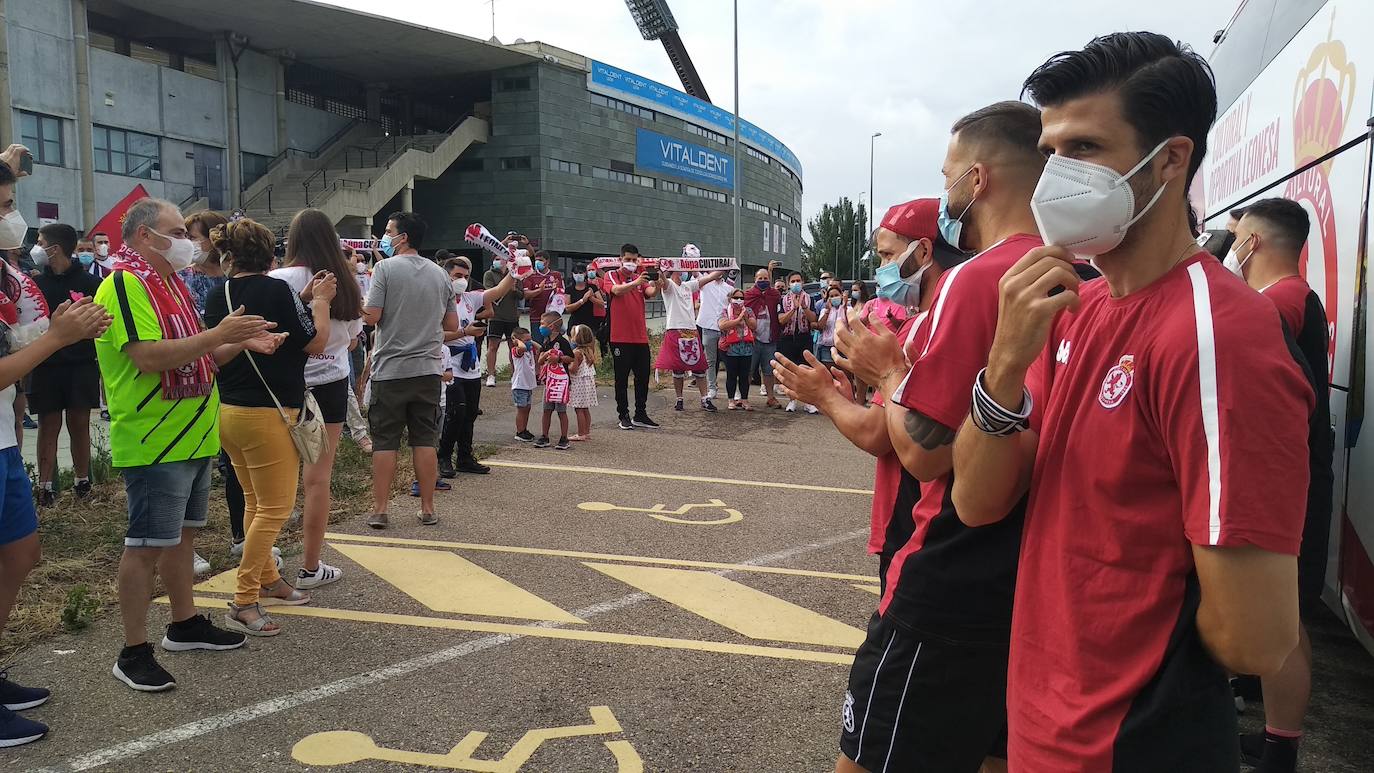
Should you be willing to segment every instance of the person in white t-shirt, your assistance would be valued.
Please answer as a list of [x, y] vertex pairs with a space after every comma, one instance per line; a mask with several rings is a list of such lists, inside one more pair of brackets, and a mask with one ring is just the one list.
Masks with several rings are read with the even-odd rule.
[[453, 362], [453, 379], [447, 386], [446, 411], [438, 449], [438, 469], [441, 478], [454, 478], [458, 472], [474, 474], [489, 474], [490, 468], [479, 463], [473, 456], [473, 436], [475, 421], [479, 411], [482, 386], [482, 365], [477, 339], [486, 333], [485, 323], [478, 324], [477, 319], [482, 309], [494, 305], [516, 288], [515, 272], [506, 272], [499, 283], [489, 289], [472, 289], [471, 263], [467, 258], [459, 256], [448, 259], [443, 264], [453, 288], [459, 325], [456, 333], [446, 334], [446, 345]]
[[712, 400], [716, 399], [720, 362], [719, 343], [721, 335], [718, 324], [728, 304], [731, 290], [735, 287], [738, 280], [738, 271], [731, 271], [720, 280], [701, 286], [699, 294], [699, 306], [696, 318], [696, 325], [700, 333], [706, 360], [707, 378], [698, 380], [699, 385], [704, 379], [708, 384], [707, 397]]
[[[703, 345], [702, 337], [697, 330], [693, 296], [706, 287], [720, 284], [725, 272], [717, 271], [693, 279], [687, 271], [670, 272], [660, 271], [657, 283], [666, 311], [666, 327], [664, 339], [654, 366], [658, 370], [671, 371], [676, 397], [675, 411], [684, 411], [684, 381], [689, 371], [697, 376], [701, 405], [704, 410], [712, 412], [717, 411], [709, 394], [706, 374], [709, 364]], [[699, 258], [699, 250], [690, 243], [683, 248], [683, 258]]]
[[513, 403], [515, 407], [516, 439], [522, 442], [533, 443], [537, 438], [527, 430], [533, 392], [537, 385], [536, 368], [535, 361], [538, 355], [538, 349], [533, 343], [530, 331], [522, 327], [516, 326], [511, 335], [509, 355], [512, 368], [511, 386]]
[[[328, 342], [323, 352], [310, 355], [305, 366], [305, 385], [318, 402], [328, 437], [326, 450], [315, 463], [304, 465], [303, 557], [295, 584], [298, 589], [311, 589], [337, 581], [342, 575], [341, 569], [321, 562], [321, 555], [330, 506], [330, 485], [336, 449], [348, 411], [348, 400], [351, 389], [350, 352], [357, 345], [362, 328], [362, 295], [356, 282], [338, 281], [336, 295], [330, 305], [330, 326]], [[271, 271], [268, 275], [285, 281], [308, 304], [314, 279], [327, 272], [342, 278], [353, 273], [331, 219], [317, 209], [304, 209], [295, 216], [288, 231], [285, 267]]]

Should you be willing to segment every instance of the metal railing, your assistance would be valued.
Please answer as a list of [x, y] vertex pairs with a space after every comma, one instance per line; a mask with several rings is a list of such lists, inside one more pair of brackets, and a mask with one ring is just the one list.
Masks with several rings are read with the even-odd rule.
[[260, 199], [266, 196], [266, 210], [268, 214], [274, 214], [272, 203], [272, 195], [274, 184], [269, 184], [261, 191], [246, 201], [241, 204], [241, 209], [247, 211]]
[[203, 196], [203, 189], [199, 186], [194, 186], [190, 195], [179, 203], [178, 208], [183, 210], [188, 206], [192, 204]]
[[358, 119], [351, 119], [341, 127], [335, 133], [325, 140], [315, 150], [307, 150], [289, 146], [270, 160], [263, 171], [263, 177], [288, 157], [295, 156], [302, 156], [309, 159], [317, 159], [331, 146], [359, 124], [364, 122]]

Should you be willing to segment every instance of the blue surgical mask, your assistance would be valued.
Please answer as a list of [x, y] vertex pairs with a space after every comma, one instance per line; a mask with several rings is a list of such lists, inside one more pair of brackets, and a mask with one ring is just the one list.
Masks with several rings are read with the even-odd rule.
[[961, 240], [963, 223], [962, 219], [973, 205], [976, 195], [957, 217], [952, 217], [948, 208], [949, 192], [975, 168], [971, 166], [945, 190], [941, 193], [938, 220], [938, 226], [942, 236], [949, 244], [957, 249], [962, 249]]
[[873, 278], [878, 282], [877, 292], [879, 296], [901, 305], [908, 306], [916, 305], [920, 298], [920, 283], [930, 263], [923, 266], [910, 277], [905, 278], [901, 277], [901, 268], [919, 245], [919, 241], [913, 241], [899, 258], [878, 268]]
[[842, 306], [843, 299], [839, 297], [833, 297], [829, 299], [830, 307], [838, 308]]
[[385, 257], [391, 257], [394, 251], [394, 247], [391, 235], [383, 235], [379, 244], [379, 249]]
[[802, 291], [804, 285], [800, 282], [792, 282], [790, 285], [790, 289], [793, 294], [800, 294]]
[[539, 272], [544, 272], [546, 269], [546, 265], [545, 261], [541, 260], [537, 260], [534, 262], [535, 270]]
[[78, 253], [78, 258], [82, 266], [89, 267], [94, 262], [95, 258], [94, 253], [88, 252]]
[[597, 271], [589, 269], [586, 274], [586, 279], [593, 279], [597, 277]]
[[580, 283], [584, 282], [587, 277], [587, 274], [582, 274], [574, 273], [573, 278], [576, 283]]
[[680, 272], [680, 278], [681, 282], [685, 282], [689, 281], [690, 277], [690, 273], [685, 271]]
[[539, 328], [539, 332], [542, 337], [548, 337], [550, 333], [550, 329], [546, 326], [542, 325]]

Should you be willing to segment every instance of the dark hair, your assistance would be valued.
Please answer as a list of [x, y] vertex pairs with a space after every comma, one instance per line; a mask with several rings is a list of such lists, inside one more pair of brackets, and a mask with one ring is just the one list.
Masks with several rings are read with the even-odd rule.
[[[1041, 106], [1054, 106], [1091, 94], [1110, 91], [1119, 93], [1125, 119], [1138, 133], [1141, 153], [1173, 136], [1187, 136], [1194, 145], [1183, 190], [1187, 193], [1207, 151], [1209, 131], [1217, 116], [1217, 99], [1213, 73], [1205, 60], [1185, 44], [1152, 32], [1121, 32], [1095, 38], [1081, 50], [1057, 53], [1028, 76], [1022, 88]], [[1184, 196], [1192, 232], [1197, 232], [1197, 218]]]
[[1033, 161], [1043, 167], [1044, 159], [1038, 148], [1041, 131], [1041, 119], [1039, 110], [1023, 102], [1012, 100], [1005, 100], [976, 110], [958, 119], [951, 128], [951, 134], [958, 134], [962, 143], [997, 145], [1025, 161]]
[[[207, 240], [214, 227], [226, 224], [229, 220], [223, 214], [209, 210], [203, 210], [191, 214], [185, 217], [185, 226], [188, 232], [192, 231], [194, 227], [199, 227]], [[218, 262], [219, 256], [212, 246], [212, 254], [206, 259]]]
[[550, 261], [552, 257], [551, 253], [547, 250], [541, 249], [535, 253], [535, 257], [546, 261], [546, 262]]
[[224, 257], [229, 259], [233, 268], [239, 271], [256, 272], [266, 272], [271, 269], [274, 256], [275, 239], [271, 231], [264, 226], [251, 219], [245, 218], [215, 227], [209, 235], [212, 245]]
[[108, 234], [103, 231], [97, 231], [90, 235], [93, 241], [95, 237], [104, 236], [108, 239]]
[[1247, 213], [1247, 208], [1243, 207], [1239, 207], [1229, 211], [1229, 216], [1238, 221]]
[[298, 212], [291, 222], [287, 237], [285, 263], [289, 266], [304, 266], [312, 275], [321, 271], [329, 271], [336, 277], [338, 287], [330, 305], [330, 318], [350, 322], [361, 317], [363, 300], [352, 267], [346, 262], [340, 240], [329, 216], [317, 209], [307, 208]]
[[51, 245], [59, 247], [69, 259], [74, 253], [78, 238], [75, 229], [70, 225], [59, 223], [51, 223], [39, 228], [38, 233]]
[[1300, 204], [1287, 198], [1274, 197], [1258, 201], [1245, 208], [1242, 214], [1247, 219], [1255, 219], [1263, 221], [1286, 246], [1295, 251], [1301, 250], [1310, 233], [1310, 221], [1308, 213]]
[[388, 221], [395, 222], [397, 234], [406, 233], [409, 247], [418, 251], [422, 246], [427, 229], [425, 221], [419, 216], [412, 212], [397, 211], [388, 216]]
[[530, 335], [530, 331], [526, 328], [517, 326], [517, 327], [513, 329], [511, 333], [512, 337], [526, 335]]
[[453, 255], [449, 250], [440, 248], [435, 254], [434, 259], [435, 261], [442, 264], [445, 261], [453, 257]]
[[788, 281], [790, 282], [794, 277], [804, 282], [806, 277], [799, 271], [793, 271], [788, 274]]
[[17, 183], [17, 174], [9, 167], [7, 163], [0, 162], [0, 186], [7, 185], [11, 185]]
[[[466, 269], [471, 273], [472, 269], [470, 261], [466, 257], [459, 256], [457, 257], [450, 257], [443, 261], [442, 266], [445, 271], [449, 272], [458, 266]], [[436, 253], [436, 259], [439, 257]]]
[[[869, 300], [867, 285], [861, 281], [857, 281], [851, 284], [851, 300], [856, 300], [861, 303]], [[853, 294], [852, 289], [856, 284], [859, 288], [857, 295]]]
[[641, 255], [636, 245], [629, 243], [621, 245], [620, 254], [622, 256], [631, 254], [637, 256]]

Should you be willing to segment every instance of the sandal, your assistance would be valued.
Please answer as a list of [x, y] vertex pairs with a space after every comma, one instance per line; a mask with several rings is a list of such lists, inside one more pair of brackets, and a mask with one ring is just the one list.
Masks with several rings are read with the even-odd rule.
[[[223, 616], [227, 628], [250, 636], [263, 637], [275, 636], [282, 632], [280, 628], [258, 603], [240, 607], [232, 602], [228, 603], [230, 611]], [[243, 620], [239, 615], [250, 610], [258, 614], [256, 618], [250, 621]]]
[[740, 409], [747, 412], [754, 412], [755, 408], [751, 404], [747, 402], [741, 402]]
[[[298, 606], [310, 603], [311, 599], [310, 595], [300, 591], [282, 579], [272, 586], [262, 586], [260, 593], [262, 597], [275, 599], [279, 604], [287, 606]], [[289, 592], [284, 595], [279, 595], [284, 587]]]

